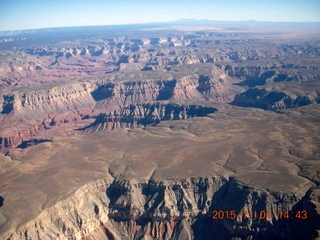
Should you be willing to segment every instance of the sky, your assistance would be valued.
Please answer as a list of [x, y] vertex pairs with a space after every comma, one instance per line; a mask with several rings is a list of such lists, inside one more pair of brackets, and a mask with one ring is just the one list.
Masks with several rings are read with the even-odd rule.
[[160, 22], [173, 21], [181, 19], [203, 19], [214, 20], [237, 21], [252, 20], [261, 21], [284, 22], [320, 22], [320, 0], [193, 0], [117, 0], [10, 0], [0, 0], [0, 31], [71, 26], [112, 25], [153, 22]]

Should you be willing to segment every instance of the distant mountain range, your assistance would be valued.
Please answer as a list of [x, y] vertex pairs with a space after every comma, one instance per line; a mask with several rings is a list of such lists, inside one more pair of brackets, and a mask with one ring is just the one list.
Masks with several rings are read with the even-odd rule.
[[173, 26], [178, 26], [193, 25], [197, 26], [202, 25], [208, 25], [231, 26], [229, 25], [238, 26], [248, 26], [267, 25], [271, 26], [278, 25], [301, 25], [316, 26], [320, 27], [320, 22], [275, 22], [250, 20], [238, 21], [213, 20], [205, 19], [192, 19], [187, 18], [185, 19], [179, 19], [175, 21], [165, 22], [136, 23], [132, 24], [112, 25], [85, 26], [74, 26], [58, 27], [50, 28], [32, 29], [20, 30], [4, 31], [0, 31], [0, 37], [5, 37], [18, 35], [23, 34], [28, 34], [32, 33], [36, 31], [70, 31], [74, 32], [75, 31], [89, 30], [93, 31], [106, 30], [125, 30], [126, 28], [131, 29], [150, 27]]

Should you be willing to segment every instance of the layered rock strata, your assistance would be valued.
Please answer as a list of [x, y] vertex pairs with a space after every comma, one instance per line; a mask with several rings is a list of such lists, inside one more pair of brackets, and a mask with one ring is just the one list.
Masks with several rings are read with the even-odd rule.
[[271, 90], [252, 88], [241, 94], [236, 95], [232, 103], [232, 104], [243, 107], [252, 107], [275, 111], [276, 112], [281, 112], [289, 108], [294, 108], [308, 105], [312, 103], [317, 103], [319, 97], [309, 96], [289, 95], [283, 92], [275, 90]]
[[[24, 141], [27, 141], [35, 137], [44, 130], [53, 129], [60, 126], [71, 127], [70, 132], [77, 128], [77, 124], [81, 125], [83, 121], [96, 116], [101, 112], [117, 110], [129, 105], [133, 104], [167, 100], [179, 101], [190, 100], [210, 100], [218, 102], [227, 102], [232, 101], [235, 91], [227, 76], [220, 71], [215, 69], [211, 74], [200, 76], [196, 74], [187, 75], [183, 75], [177, 78], [165, 80], [158, 80], [130, 81], [110, 82], [108, 79], [102, 82], [93, 80], [70, 83], [64, 83], [58, 86], [54, 85], [48, 85], [44, 87], [29, 88], [25, 89], [15, 88], [11, 91], [5, 91], [0, 94], [0, 120], [6, 128], [0, 128], [0, 151], [6, 152], [8, 148], [16, 147]], [[14, 127], [8, 127], [9, 122]]]
[[98, 115], [94, 123], [85, 128], [86, 132], [90, 133], [99, 131], [112, 130], [119, 128], [132, 128], [148, 126], [154, 126], [161, 122], [159, 121], [172, 120], [181, 120], [190, 118], [195, 117], [203, 117], [211, 113], [214, 113], [217, 109], [210, 107], [203, 106], [199, 105], [182, 105], [170, 103], [166, 103], [156, 102], [157, 103], [149, 104], [131, 105], [118, 111], [115, 111]]
[[[279, 224], [283, 224], [283, 218], [279, 217], [279, 212], [308, 210], [308, 220], [296, 219], [297, 222], [303, 223], [303, 221], [313, 222], [304, 233], [304, 237], [317, 237], [317, 228], [312, 219], [319, 218], [319, 213], [311, 208], [305, 208], [306, 204], [312, 206], [313, 197], [311, 191], [299, 202], [296, 196], [292, 193], [277, 192], [261, 188], [247, 186], [233, 178], [228, 179], [216, 177], [205, 178], [174, 179], [168, 180], [147, 180], [103, 179], [82, 187], [68, 198], [45, 210], [35, 219], [13, 231], [1, 235], [6, 239], [11, 240], [26, 239], [30, 240], [51, 239], [161, 239], [233, 239], [266, 239], [272, 235]], [[286, 230], [278, 236], [278, 239], [298, 239], [298, 229]], [[226, 215], [218, 217], [214, 217], [215, 211], [223, 212], [227, 214], [233, 209], [236, 214], [234, 218]], [[263, 214], [268, 210], [268, 216]], [[286, 231], [291, 232], [288, 236]]]

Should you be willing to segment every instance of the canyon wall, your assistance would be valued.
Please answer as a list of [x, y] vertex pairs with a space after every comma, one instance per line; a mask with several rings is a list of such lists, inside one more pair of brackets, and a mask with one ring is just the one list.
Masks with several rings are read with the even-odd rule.
[[94, 118], [102, 112], [117, 110], [133, 104], [167, 100], [180, 101], [191, 100], [210, 100], [218, 102], [227, 102], [232, 101], [235, 91], [231, 84], [227, 80], [227, 76], [219, 72], [212, 71], [212, 74], [199, 76], [194, 74], [166, 80], [123, 81], [117, 82], [118, 81], [111, 82], [107, 79], [103, 81], [95, 81], [91, 80], [72, 83], [64, 83], [57, 86], [53, 85], [31, 88], [22, 89], [18, 87], [9, 93], [9, 91], [3, 91], [0, 95], [0, 122], [10, 123], [15, 128], [4, 128], [0, 129], [0, 148], [2, 152], [11, 147], [16, 147], [24, 141], [28, 141], [44, 130], [53, 129], [60, 126], [70, 127], [72, 132], [77, 128], [74, 124], [79, 123], [88, 118]]
[[275, 111], [276, 112], [282, 112], [289, 108], [295, 108], [308, 105], [312, 103], [317, 103], [319, 100], [320, 92], [308, 95], [304, 95], [300, 96], [295, 94], [287, 94], [281, 91], [274, 90], [270, 90], [255, 88], [251, 88], [243, 93], [236, 95], [232, 103], [232, 104], [243, 107], [252, 107]]
[[[147, 180], [103, 179], [82, 187], [66, 199], [44, 210], [38, 217], [15, 230], [2, 234], [3, 239], [11, 240], [26, 239], [30, 240], [51, 239], [152, 239], [221, 239], [267, 239], [274, 235], [279, 224], [286, 224], [283, 217], [278, 216], [280, 212], [290, 211], [295, 212], [306, 210], [309, 214], [307, 219], [289, 219], [298, 224], [308, 225], [303, 234], [304, 239], [310, 239], [316, 235], [317, 224], [316, 220], [320, 216], [313, 204], [317, 194], [315, 189], [309, 191], [300, 202], [293, 193], [278, 192], [257, 187], [247, 186], [234, 178], [227, 179], [218, 177], [200, 178], [157, 180], [153, 179]], [[277, 239], [299, 239], [299, 228], [290, 230], [281, 228], [282, 234], [277, 235]], [[235, 218], [226, 215], [215, 218], [214, 211], [222, 211], [226, 213], [234, 210], [236, 214]], [[268, 210], [268, 215], [263, 214]]]
[[170, 103], [166, 103], [156, 102], [157, 103], [149, 104], [131, 105], [120, 110], [107, 113], [102, 113], [96, 117], [96, 121], [83, 129], [90, 133], [99, 131], [112, 130], [119, 128], [132, 128], [150, 126], [154, 126], [164, 120], [179, 120], [186, 119], [194, 117], [203, 117], [211, 113], [213, 113], [218, 110], [216, 108], [203, 106], [199, 105], [182, 105]]
[[0, 108], [2, 115], [12, 115], [13, 119], [22, 121], [35, 120], [40, 120], [53, 113], [61, 113], [69, 111], [74, 111], [78, 109], [93, 108], [95, 103], [90, 93], [95, 89], [95, 85], [91, 83], [73, 83], [69, 84], [62, 84], [59, 86], [50, 86], [39, 88], [39, 87], [13, 90], [9, 93], [2, 93], [0, 96]]

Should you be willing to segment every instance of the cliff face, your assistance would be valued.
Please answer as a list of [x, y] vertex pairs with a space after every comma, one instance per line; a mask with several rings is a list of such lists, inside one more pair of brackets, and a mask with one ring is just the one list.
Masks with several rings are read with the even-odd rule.
[[127, 106], [131, 104], [150, 102], [157, 100], [203, 100], [205, 99], [224, 103], [232, 101], [236, 92], [235, 89], [229, 81], [228, 77], [220, 71], [206, 75], [200, 75], [192, 74], [185, 76], [166, 80], [146, 81], [131, 81], [100, 84], [97, 89], [91, 93], [96, 101], [100, 101], [99, 105], [112, 106]]
[[[284, 239], [319, 239], [320, 235], [320, 210], [319, 201], [320, 191], [319, 186], [313, 188], [309, 190], [301, 200], [292, 208], [292, 212], [289, 218], [284, 218], [280, 219], [270, 228], [265, 232], [261, 234], [261, 239], [273, 239], [277, 238]], [[305, 211], [308, 215], [306, 219], [299, 218], [293, 218], [294, 214], [298, 217], [300, 216], [296, 214], [300, 212]]]
[[91, 93], [94, 89], [94, 85], [90, 83], [75, 83], [73, 84], [65, 84], [60, 86], [56, 86], [48, 89], [44, 88], [35, 89], [29, 88], [22, 90], [13, 91], [10, 95], [6, 94], [1, 94], [0, 103], [2, 106], [2, 114], [12, 114], [14, 119], [27, 121], [28, 120], [38, 120], [43, 118], [51, 113], [60, 113], [72, 110], [88, 108], [93, 108], [95, 103], [91, 97]]
[[20, 144], [24, 141], [30, 139], [42, 130], [44, 130], [44, 127], [40, 124], [38, 125], [31, 125], [23, 126], [23, 129], [16, 129], [14, 133], [7, 131], [1, 133], [3, 134], [0, 138], [0, 151], [5, 151], [5, 149], [10, 148], [14, 146], [18, 146]]
[[115, 81], [113, 82], [106, 80], [102, 82], [94, 81], [71, 83], [65, 83], [58, 86], [52, 86], [21, 89], [17, 88], [10, 92], [6, 91], [0, 94], [0, 122], [8, 124], [15, 125], [15, 128], [0, 129], [0, 148], [3, 153], [5, 148], [14, 147], [35, 137], [38, 133], [48, 129], [55, 129], [56, 127], [63, 126], [75, 129], [75, 124], [81, 123], [85, 115], [93, 117], [101, 112], [117, 110], [129, 105], [143, 103], [166, 100], [172, 100], [176, 101], [185, 100], [210, 100], [218, 102], [227, 102], [232, 100], [235, 92], [232, 86], [228, 81], [227, 76], [220, 71], [215, 69], [212, 73], [204, 76], [199, 76], [195, 74], [185, 75], [176, 79], [135, 81], [130, 80], [126, 81]]
[[[44, 210], [40, 216], [14, 231], [6, 233], [3, 237], [10, 240], [23, 239], [36, 240], [47, 239], [155, 239], [221, 239], [249, 239], [253, 239], [260, 236], [269, 237], [272, 233], [273, 225], [279, 221], [279, 212], [300, 208], [294, 195], [246, 186], [233, 178], [228, 179], [220, 178], [189, 178], [191, 179], [163, 180], [101, 180], [83, 187], [75, 192], [71, 197], [58, 203], [54, 206]], [[235, 219], [220, 215], [220, 219], [214, 219], [214, 211], [228, 211], [235, 210], [236, 215]], [[306, 237], [316, 234], [315, 227], [309, 227]], [[279, 239], [299, 239], [293, 235], [289, 238], [284, 234]], [[310, 218], [318, 217], [316, 213], [309, 211]], [[261, 213], [267, 210], [271, 213], [267, 217]]]
[[141, 126], [153, 126], [164, 120], [176, 120], [187, 119], [193, 117], [202, 117], [214, 112], [218, 109], [212, 107], [208, 107], [196, 105], [181, 105], [169, 103], [164, 103], [159, 102], [151, 104], [131, 105], [118, 111], [115, 111], [98, 115], [94, 123], [85, 128], [87, 132], [91, 133], [99, 131], [112, 130], [119, 128], [133, 128]]
[[91, 95], [93, 85], [89, 83], [77, 83], [75, 84], [70, 84], [54, 87], [47, 89], [35, 89], [19, 90], [13, 91], [9, 94], [6, 93], [0, 94], [0, 109], [2, 114], [0, 114], [0, 123], [3, 123], [2, 126], [8, 126], [5, 128], [0, 128], [0, 150], [4, 152], [6, 148], [14, 147], [20, 144], [24, 141], [29, 140], [36, 136], [38, 133], [56, 126], [72, 124], [72, 122], [77, 122], [81, 120], [81, 111], [93, 109], [95, 102]]
[[244, 64], [245, 65], [231, 64], [221, 65], [220, 67], [225, 70], [228, 75], [243, 80], [237, 85], [243, 86], [247, 86], [252, 87], [259, 86], [274, 82], [274, 83], [287, 82], [304, 82], [317, 81], [320, 75], [319, 66], [317, 66], [307, 60], [303, 63], [297, 62], [290, 59], [288, 64], [281, 62], [276, 62], [272, 64], [269, 62], [261, 62], [255, 65], [249, 62]]
[[70, 111], [85, 109], [93, 109], [97, 103], [99, 107], [118, 108], [132, 104], [150, 102], [157, 100], [189, 100], [187, 99], [200, 100], [206, 99], [221, 102], [227, 102], [233, 100], [234, 92], [231, 85], [227, 80], [227, 76], [220, 73], [216, 76], [212, 75], [203, 76], [193, 75], [188, 75], [177, 79], [167, 80], [132, 81], [114, 82], [101, 83], [95, 82], [89, 82], [65, 84], [58, 86], [36, 87], [36, 89], [28, 88], [24, 90], [14, 90], [10, 93], [3, 92], [0, 96], [0, 110], [2, 115], [11, 115], [18, 120], [38, 120], [52, 113], [60, 113]]
[[311, 104], [312, 102], [316, 102], [316, 100], [309, 97], [310, 96], [288, 95], [284, 92], [273, 90], [269, 90], [254, 88], [252, 88], [241, 94], [236, 95], [232, 104], [239, 106], [246, 107], [254, 107], [263, 109], [267, 110], [271, 110], [276, 112], [280, 112], [288, 108], [292, 108], [299, 107]]

